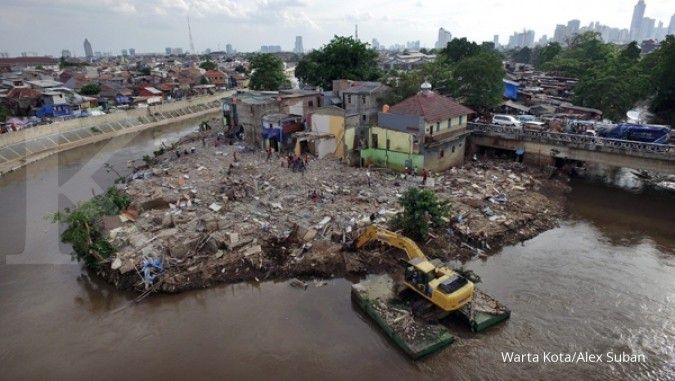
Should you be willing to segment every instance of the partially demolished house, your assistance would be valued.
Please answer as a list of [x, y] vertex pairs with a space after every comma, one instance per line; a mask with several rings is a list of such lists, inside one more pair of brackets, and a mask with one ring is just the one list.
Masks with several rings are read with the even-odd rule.
[[[278, 143], [279, 140], [271, 139], [263, 130], [263, 118], [269, 115], [284, 114], [286, 119], [298, 119], [300, 124], [304, 124], [305, 120], [310, 113], [320, 106], [322, 96], [321, 92], [302, 90], [290, 90], [275, 92], [240, 92], [226, 100], [223, 106], [224, 117], [227, 125], [231, 128], [240, 127], [243, 131], [243, 137], [246, 144], [256, 148], [267, 148]], [[285, 144], [290, 143], [285, 140]], [[273, 119], [280, 116], [276, 115]], [[298, 129], [293, 128], [294, 132]], [[281, 147], [276, 145], [277, 149]]]
[[379, 112], [377, 126], [370, 127], [368, 131], [368, 147], [361, 150], [362, 165], [372, 164], [401, 170], [405, 168], [424, 168], [434, 171], [440, 171], [463, 164], [467, 133], [466, 127], [469, 116], [475, 112], [451, 99], [431, 90], [431, 85], [425, 82], [418, 93], [391, 107], [384, 112]]

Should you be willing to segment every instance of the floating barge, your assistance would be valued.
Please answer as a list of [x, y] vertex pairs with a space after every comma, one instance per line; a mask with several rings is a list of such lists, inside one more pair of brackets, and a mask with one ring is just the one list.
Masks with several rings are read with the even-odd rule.
[[[394, 294], [394, 280], [388, 275], [369, 276], [359, 283], [352, 286], [352, 298], [376, 323], [394, 343], [413, 359], [418, 359], [438, 351], [448, 346], [454, 341], [454, 337], [447, 327], [441, 324], [435, 324], [414, 317], [410, 303], [403, 301]], [[472, 301], [456, 313], [468, 322], [473, 332], [481, 332], [510, 318], [510, 310], [493, 298], [476, 288]]]
[[408, 355], [414, 359], [418, 359], [438, 351], [452, 343], [454, 338], [444, 326], [428, 323], [415, 318], [409, 305], [397, 299], [394, 294], [394, 283], [391, 277], [385, 275], [371, 277], [352, 286], [352, 298], [382, 329], [389, 338], [393, 341]]
[[474, 292], [473, 300], [457, 312], [466, 319], [469, 323], [473, 332], [481, 332], [488, 328], [493, 326], [509, 318], [510, 316], [510, 310], [508, 309], [495, 299], [476, 288]]

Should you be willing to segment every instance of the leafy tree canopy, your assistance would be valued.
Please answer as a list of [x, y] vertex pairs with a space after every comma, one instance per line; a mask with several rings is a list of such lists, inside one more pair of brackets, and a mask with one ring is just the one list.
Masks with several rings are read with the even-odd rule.
[[473, 56], [479, 54], [481, 51], [481, 46], [474, 42], [469, 41], [464, 37], [460, 39], [454, 38], [449, 42], [446, 47], [439, 52], [439, 55], [451, 62], [457, 62], [465, 58]]
[[430, 226], [441, 226], [444, 222], [442, 218], [450, 214], [450, 206], [446, 202], [442, 202], [438, 200], [434, 192], [430, 190], [421, 190], [417, 188], [410, 188], [399, 198], [399, 204], [404, 207], [404, 211], [396, 215], [391, 222], [392, 227], [397, 230], [402, 230], [404, 235], [419, 241], [426, 239], [429, 232]]
[[101, 92], [100, 86], [96, 83], [89, 83], [83, 86], [82, 86], [80, 90], [80, 94], [85, 95], [96, 95]]
[[504, 71], [500, 57], [494, 54], [484, 53], [478, 55], [466, 58], [458, 62], [453, 72], [453, 76], [454, 86], [451, 90], [451, 94], [458, 99], [464, 104], [475, 109], [475, 110], [484, 112], [498, 105], [502, 101]]
[[319, 49], [313, 51], [303, 57], [298, 64], [295, 71], [296, 76], [304, 83], [321, 87], [325, 89], [331, 89], [333, 80], [339, 79], [362, 80], [377, 80], [381, 74], [377, 66], [378, 53], [367, 45], [351, 37], [335, 36], [328, 44]]
[[284, 73], [284, 65], [280, 58], [270, 54], [258, 54], [251, 61], [252, 73], [249, 86], [255, 90], [273, 90], [275, 91], [290, 84]]
[[201, 68], [205, 70], [216, 70], [218, 67], [218, 65], [214, 62], [209, 59], [205, 60], [207, 61], [202, 62], [199, 66]]

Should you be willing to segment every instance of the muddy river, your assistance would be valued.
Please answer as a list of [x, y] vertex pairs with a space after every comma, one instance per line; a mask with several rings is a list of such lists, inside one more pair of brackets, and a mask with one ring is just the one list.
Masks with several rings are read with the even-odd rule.
[[[556, 228], [520, 245], [507, 247], [485, 260], [478, 259], [466, 264], [484, 279], [479, 286], [513, 309], [509, 322], [475, 336], [462, 326], [453, 327], [460, 336], [451, 347], [423, 361], [411, 362], [351, 305], [348, 279], [330, 280], [326, 286], [299, 290], [284, 283], [240, 284], [175, 295], [153, 297], [135, 305], [132, 294], [124, 294], [91, 277], [69, 258], [69, 247], [58, 243], [58, 228], [43, 217], [108, 186], [113, 178], [103, 165], [108, 162], [119, 172], [127, 171], [127, 160], [149, 152], [164, 139], [174, 139], [192, 126], [176, 126], [162, 132], [150, 131], [68, 151], [0, 178], [0, 378], [9, 380], [78, 379], [142, 380], [147, 379], [567, 379], [675, 379], [675, 195], [646, 189], [627, 189], [595, 181], [575, 180], [568, 204], [569, 218]], [[605, 355], [602, 363], [544, 363], [544, 354], [580, 352]], [[644, 360], [636, 363], [607, 363], [607, 353], [643, 355]], [[539, 355], [539, 362], [509, 363], [502, 359], [508, 353]]]

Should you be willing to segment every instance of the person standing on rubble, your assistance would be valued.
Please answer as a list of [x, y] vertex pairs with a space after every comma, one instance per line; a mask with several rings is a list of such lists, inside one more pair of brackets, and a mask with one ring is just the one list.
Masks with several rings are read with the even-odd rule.
[[428, 172], [425, 167], [425, 169], [423, 169], [422, 176], [423, 177], [422, 181], [422, 185], [426, 185], [427, 178], [428, 176]]
[[267, 149], [267, 157], [266, 161], [269, 161], [271, 157], [272, 153], [272, 148], [270, 147], [268, 148]]
[[370, 187], [371, 189], [371, 178], [370, 167], [369, 167], [366, 172], [367, 181], [369, 189]]

